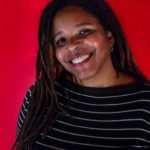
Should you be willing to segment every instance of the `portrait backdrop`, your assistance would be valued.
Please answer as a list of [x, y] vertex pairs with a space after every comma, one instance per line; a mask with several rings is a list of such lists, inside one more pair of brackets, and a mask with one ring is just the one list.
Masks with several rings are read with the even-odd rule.
[[[15, 140], [16, 134], [16, 128], [18, 113], [20, 109], [24, 96], [28, 88], [34, 83], [35, 79], [35, 69], [36, 57], [38, 45], [37, 35], [38, 29], [39, 19], [43, 9], [50, 0], [1, 0], [0, 5], [0, 70], [0, 111], [0, 150], [10, 150], [12, 145]], [[150, 0], [107, 0], [117, 15], [120, 21], [128, 40], [130, 46], [132, 50], [137, 63], [142, 72], [150, 79], [150, 37], [149, 39], [150, 31], [150, 16], [149, 18], [150, 10]]]

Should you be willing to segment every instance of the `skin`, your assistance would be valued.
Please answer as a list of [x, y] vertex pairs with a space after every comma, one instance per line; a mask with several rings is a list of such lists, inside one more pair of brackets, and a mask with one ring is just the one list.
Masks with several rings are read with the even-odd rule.
[[110, 55], [110, 50], [113, 46], [115, 41], [113, 36], [110, 31], [105, 31], [103, 27], [96, 18], [91, 15], [84, 10], [78, 7], [72, 6], [67, 6], [58, 12], [55, 17], [53, 23], [53, 35], [55, 46], [56, 54], [56, 58], [65, 69], [73, 75], [78, 83], [89, 87], [96, 87], [100, 86], [105, 87], [117, 85], [130, 82], [133, 80], [130, 76], [120, 73], [120, 78], [116, 78], [116, 70], [114, 69]]

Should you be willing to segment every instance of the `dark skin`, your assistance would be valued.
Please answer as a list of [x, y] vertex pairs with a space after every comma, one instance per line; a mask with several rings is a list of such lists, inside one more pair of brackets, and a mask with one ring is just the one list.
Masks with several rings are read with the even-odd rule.
[[63, 67], [65, 69], [72, 74], [78, 84], [82, 84], [83, 86], [94, 87], [105, 87], [116, 86], [133, 82], [135, 79], [128, 75], [124, 74], [120, 72], [119, 74], [119, 78], [117, 77], [115, 68], [113, 66], [110, 54], [110, 51], [114, 44], [115, 40], [111, 32], [105, 30], [98, 20], [84, 10], [78, 7], [72, 6], [68, 6], [59, 11], [56, 15], [54, 19], [53, 26], [53, 31], [56, 53], [56, 57], [57, 59]]

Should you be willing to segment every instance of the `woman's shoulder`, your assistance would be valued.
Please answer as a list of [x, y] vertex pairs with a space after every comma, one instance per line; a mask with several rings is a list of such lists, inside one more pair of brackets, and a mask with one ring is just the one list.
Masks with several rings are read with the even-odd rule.
[[30, 86], [27, 91], [24, 97], [24, 99], [22, 103], [20, 111], [18, 117], [17, 128], [17, 132], [16, 130], [17, 134], [16, 132], [17, 136], [18, 136], [22, 126], [26, 117], [26, 115], [28, 111], [29, 102], [32, 96], [32, 92], [35, 86], [35, 84], [34, 84]]
[[24, 97], [24, 98], [21, 109], [23, 111], [27, 111], [27, 107], [29, 104], [29, 100], [31, 99], [33, 90], [35, 86], [35, 84], [32, 84], [28, 89]]
[[25, 102], [29, 102], [27, 101], [31, 98], [33, 90], [35, 86], [35, 84], [32, 84], [28, 89], [25, 95], [24, 100]]
[[145, 88], [150, 89], [150, 82], [144, 82], [143, 84]]
[[149, 98], [150, 96], [150, 82], [144, 82], [143, 85], [143, 91], [144, 91], [149, 94]]

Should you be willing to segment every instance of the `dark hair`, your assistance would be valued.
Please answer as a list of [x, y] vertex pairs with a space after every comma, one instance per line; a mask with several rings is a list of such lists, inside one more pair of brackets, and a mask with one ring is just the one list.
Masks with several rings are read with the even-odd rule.
[[18, 150], [26, 149], [31, 146], [37, 137], [40, 132], [43, 131], [45, 135], [55, 121], [58, 116], [67, 114], [67, 112], [59, 106], [59, 104], [55, 90], [55, 84], [61, 87], [56, 81], [56, 77], [60, 76], [61, 72], [59, 65], [55, 57], [55, 48], [53, 43], [52, 32], [52, 26], [53, 20], [57, 12], [58, 12], [63, 8], [70, 5], [75, 6], [82, 8], [92, 15], [97, 18], [105, 30], [109, 30], [112, 34], [115, 40], [114, 46], [114, 50], [111, 54], [112, 61], [115, 68], [117, 72], [122, 72], [131, 75], [140, 80], [146, 81], [145, 77], [141, 74], [135, 63], [129, 47], [125, 37], [118, 20], [109, 5], [103, 0], [54, 0], [49, 3], [43, 12], [40, 21], [38, 37], [39, 37], [39, 47], [36, 66], [36, 83], [33, 89], [27, 114], [19, 135], [16, 141], [16, 146]]

